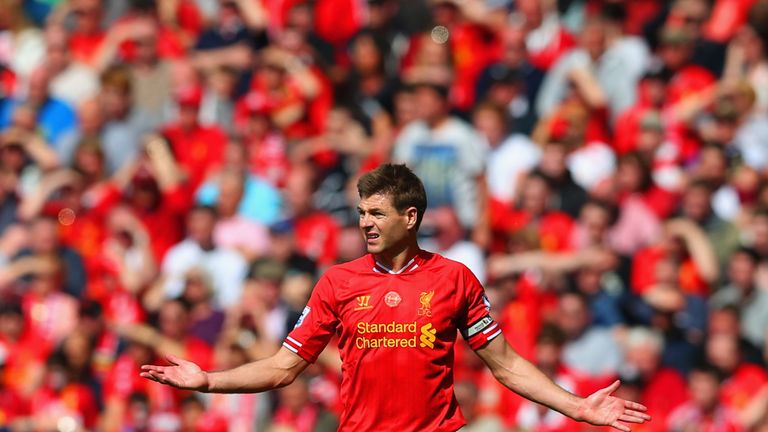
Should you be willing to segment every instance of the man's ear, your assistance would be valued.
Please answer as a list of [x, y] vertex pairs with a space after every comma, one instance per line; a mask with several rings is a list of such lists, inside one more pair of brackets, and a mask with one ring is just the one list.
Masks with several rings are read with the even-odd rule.
[[408, 219], [407, 223], [407, 227], [410, 231], [410, 229], [415, 229], [418, 219], [418, 210], [414, 207], [408, 207], [410, 208], [406, 209], [405, 214]]

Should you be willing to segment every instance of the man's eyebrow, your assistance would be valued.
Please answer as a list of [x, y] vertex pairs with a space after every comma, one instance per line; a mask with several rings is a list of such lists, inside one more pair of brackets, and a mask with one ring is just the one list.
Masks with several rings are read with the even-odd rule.
[[376, 207], [372, 207], [365, 209], [361, 208], [363, 207], [358, 206], [357, 209], [360, 212], [370, 212], [368, 213], [377, 212], [382, 212], [382, 210], [380, 208]]

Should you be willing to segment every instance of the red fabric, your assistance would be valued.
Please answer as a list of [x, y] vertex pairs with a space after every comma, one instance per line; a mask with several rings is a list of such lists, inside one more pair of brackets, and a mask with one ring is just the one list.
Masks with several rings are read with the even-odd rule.
[[[635, 255], [632, 262], [631, 277], [631, 287], [634, 292], [642, 295], [657, 282], [656, 277], [656, 266], [661, 260], [666, 258], [667, 251], [660, 247], [656, 246], [652, 246], [640, 250]], [[682, 291], [686, 293], [704, 296], [708, 296], [709, 292], [709, 286], [696, 268], [692, 259], [689, 257], [683, 260], [678, 269], [678, 284]]]
[[547, 212], [536, 220], [531, 215], [524, 211], [512, 208], [501, 202], [491, 198], [490, 208], [491, 214], [491, 227], [494, 232], [501, 234], [508, 234], [530, 227], [535, 227], [539, 235], [541, 250], [552, 252], [567, 251], [569, 247], [569, 240], [575, 225], [574, 220], [564, 212], [552, 211]]
[[246, 139], [248, 147], [249, 159], [249, 172], [276, 187], [283, 187], [290, 168], [290, 162], [287, 156], [285, 141], [277, 134], [270, 134], [263, 138], [250, 138]]
[[[716, 78], [705, 68], [695, 65], [688, 65], [674, 75], [667, 86], [667, 96], [666, 100], [668, 108], [690, 97], [696, 97], [703, 91], [716, 84]], [[679, 147], [681, 160], [685, 162], [694, 159], [700, 146], [699, 138], [695, 131], [690, 130], [688, 125], [676, 118], [672, 118], [667, 127], [668, 138]]]
[[617, 118], [614, 129], [614, 138], [612, 142], [612, 146], [618, 157], [637, 149], [637, 138], [640, 131], [640, 122], [643, 116], [649, 109], [645, 104], [637, 104], [621, 113]]
[[5, 387], [11, 391], [21, 394], [24, 389], [28, 387], [30, 383], [36, 379], [35, 371], [44, 366], [44, 361], [51, 352], [51, 348], [48, 344], [40, 343], [38, 335], [26, 331], [18, 341], [3, 340], [0, 336], [0, 344], [4, 345], [8, 354], [2, 373], [3, 383], [1, 387]]
[[350, 38], [362, 28], [364, 15], [364, 3], [360, 0], [325, 0], [315, 3], [314, 16], [315, 31], [319, 37], [333, 44], [342, 44]]
[[4, 67], [0, 69], [0, 98], [9, 97], [14, 95], [16, 83], [16, 76], [13, 71]]
[[94, 427], [98, 418], [98, 410], [95, 397], [91, 389], [82, 384], [74, 383], [70, 383], [58, 392], [45, 386], [34, 393], [30, 399], [31, 411], [37, 415], [46, 415], [54, 418], [68, 415], [77, 417], [86, 428], [90, 429]]
[[[177, 59], [182, 58], [186, 55], [186, 51], [182, 42], [179, 36], [175, 30], [166, 26], [161, 26], [158, 31], [156, 42], [156, 46], [157, 54], [160, 59]], [[129, 40], [122, 43], [118, 48], [119, 57], [126, 62], [130, 63], [135, 60], [137, 47], [134, 41]], [[136, 18], [133, 16], [127, 16], [117, 20], [114, 25], [125, 25]]]
[[643, 202], [661, 219], [667, 219], [676, 210], [679, 204], [680, 194], [678, 193], [661, 188], [654, 185], [647, 191], [643, 195]]
[[27, 402], [14, 390], [0, 386], [0, 425], [7, 425], [14, 421], [16, 418], [28, 416], [29, 411], [29, 407]]
[[576, 46], [576, 39], [561, 26], [550, 42], [550, 43], [540, 50], [535, 52], [529, 52], [529, 60], [534, 67], [543, 70], [548, 70], [560, 57], [563, 54]]
[[741, 411], [753, 400], [755, 396], [762, 387], [768, 383], [768, 372], [761, 367], [751, 364], [743, 364], [737, 368], [731, 377], [724, 381], [721, 387], [721, 401], [727, 407], [736, 411]]
[[169, 141], [176, 160], [189, 176], [187, 184], [190, 190], [196, 190], [211, 171], [220, 166], [223, 161], [225, 148], [227, 141], [227, 135], [219, 128], [214, 126], [208, 127], [198, 125], [191, 130], [185, 131], [176, 123], [165, 128], [162, 133]]
[[625, 2], [626, 14], [624, 25], [624, 31], [628, 34], [637, 35], [641, 35], [645, 26], [649, 21], [657, 16], [661, 9], [662, 3], [660, 0], [634, 0], [630, 2]]
[[475, 92], [476, 82], [485, 67], [499, 59], [501, 48], [500, 40], [486, 28], [475, 24], [461, 24], [451, 29], [450, 39], [455, 76], [451, 90], [451, 94], [453, 105], [460, 110], [470, 111], [475, 101]]
[[192, 198], [188, 189], [177, 186], [163, 193], [158, 208], [148, 211], [138, 211], [137, 216], [146, 229], [151, 240], [151, 248], [156, 262], [161, 263], [167, 251], [184, 238], [184, 221], [187, 211], [192, 207]]
[[183, 0], [179, 2], [176, 13], [176, 17], [179, 27], [188, 34], [188, 36], [196, 39], [204, 28], [204, 22], [203, 17], [195, 2], [192, 0]]
[[335, 264], [337, 259], [338, 245], [338, 239], [340, 231], [338, 223], [328, 214], [321, 212], [315, 212], [308, 215], [297, 218], [294, 222], [294, 229], [296, 241], [296, 247], [299, 252], [317, 261], [318, 265], [325, 266]]
[[73, 60], [88, 65], [92, 65], [96, 59], [96, 55], [104, 42], [106, 36], [106, 32], [99, 32], [88, 34], [75, 32], [71, 34], [69, 41], [69, 49]]
[[516, 296], [504, 306], [499, 321], [505, 337], [511, 346], [522, 356], [530, 361], [535, 361], [535, 343], [541, 327], [543, 311], [549, 301], [546, 294], [540, 292], [536, 283], [524, 273], [516, 283]]
[[[273, 116], [282, 110], [300, 105], [307, 109], [308, 105], [305, 97], [302, 93], [299, 86], [287, 77], [280, 88], [269, 88], [262, 74], [256, 73], [251, 82], [250, 91], [236, 103], [234, 118], [236, 124], [242, 125], [249, 114], [253, 109], [253, 99], [259, 100], [260, 107], [259, 111], [268, 116]], [[308, 136], [313, 132], [312, 127], [305, 117], [310, 113], [306, 112], [304, 117], [284, 127], [282, 131], [287, 138], [303, 138]]]
[[191, 361], [197, 364], [204, 370], [209, 370], [214, 367], [213, 360], [213, 350], [206, 342], [198, 338], [189, 335], [184, 341], [185, 357]]
[[465, 423], [453, 394], [453, 355], [457, 329], [462, 331], [470, 346], [476, 349], [502, 332], [490, 317], [481, 285], [466, 267], [436, 254], [421, 252], [400, 273], [390, 274], [369, 255], [334, 267], [325, 272], [313, 291], [307, 306], [295, 328], [282, 345], [310, 362], [314, 362], [336, 331], [340, 331], [339, 347], [344, 361], [341, 399], [347, 402], [340, 421], [339, 431], [364, 430], [405, 430], [455, 431]]
[[666, 420], [672, 410], [687, 399], [688, 395], [687, 385], [685, 380], [678, 371], [668, 368], [663, 368], [658, 371], [648, 380], [643, 389], [640, 402], [648, 408], [648, 414], [652, 416], [653, 421], [646, 423], [642, 426], [642, 431], [662, 432], [666, 432]]
[[272, 422], [276, 426], [286, 427], [290, 430], [297, 432], [311, 432], [315, 429], [315, 425], [319, 414], [319, 409], [315, 406], [308, 404], [301, 408], [301, 409], [298, 413], [294, 413], [283, 407], [277, 409]]
[[756, 0], [716, 0], [712, 8], [712, 11], [707, 21], [704, 25], [704, 36], [708, 39], [716, 42], [727, 43], [735, 34], [738, 29], [746, 22], [750, 9]]
[[[106, 400], [127, 401], [132, 392], [143, 392], [148, 396], [152, 410], [163, 412], [172, 412], [177, 409], [179, 400], [178, 391], [166, 386], [155, 383], [140, 377], [137, 372], [140, 366], [130, 354], [126, 353], [120, 356], [104, 381], [104, 394]], [[165, 364], [163, 360], [157, 359], [153, 363], [158, 364]]]

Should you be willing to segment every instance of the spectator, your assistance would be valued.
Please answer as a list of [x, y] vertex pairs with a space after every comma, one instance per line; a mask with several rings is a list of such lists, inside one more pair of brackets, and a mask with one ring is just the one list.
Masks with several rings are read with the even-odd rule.
[[469, 126], [456, 118], [449, 115], [446, 102], [446, 89], [440, 85], [420, 84], [415, 89], [416, 103], [419, 109], [419, 120], [408, 125], [399, 135], [395, 145], [394, 158], [413, 166], [417, 175], [424, 179], [430, 208], [448, 205], [454, 207], [463, 226], [467, 228], [483, 226], [485, 190], [484, 173], [484, 156], [486, 149], [474, 130]]
[[457, 382], [454, 387], [454, 391], [459, 405], [462, 412], [465, 416], [467, 423], [465, 427], [468, 432], [499, 432], [503, 430], [503, 425], [498, 417], [491, 415], [485, 415], [479, 412], [478, 401], [479, 394], [477, 386], [471, 381], [467, 380]]
[[541, 150], [527, 137], [518, 131], [513, 131], [510, 136], [506, 116], [501, 107], [492, 103], [478, 105], [474, 113], [473, 125], [484, 137], [490, 146], [490, 152], [488, 156], [488, 166], [486, 174], [486, 180], [491, 198], [505, 204], [513, 203], [517, 198], [520, 191], [519, 183], [524, 175], [536, 165], [541, 157]]
[[701, 181], [690, 184], [682, 198], [680, 210], [682, 216], [696, 223], [706, 234], [717, 255], [719, 265], [723, 267], [727, 258], [737, 248], [739, 241], [737, 228], [731, 224], [721, 219], [713, 212], [712, 205], [714, 189], [711, 184]]
[[4, 129], [13, 124], [18, 124], [17, 111], [25, 106], [34, 111], [35, 122], [39, 124], [39, 129], [44, 140], [55, 147], [59, 144], [59, 141], [65, 133], [76, 127], [77, 121], [74, 109], [66, 102], [51, 96], [50, 89], [52, 76], [50, 71], [43, 67], [39, 67], [30, 76], [25, 99], [5, 99], [0, 106], [0, 126]]
[[63, 291], [78, 299], [84, 297], [86, 286], [86, 276], [84, 264], [80, 254], [68, 246], [62, 245], [58, 232], [58, 221], [50, 217], [40, 216], [30, 222], [28, 230], [28, 245], [20, 250], [10, 258], [19, 259], [26, 257], [44, 258], [49, 257], [61, 260], [64, 270]]
[[226, 136], [222, 130], [216, 126], [207, 127], [199, 124], [198, 118], [200, 106], [202, 99], [202, 90], [194, 84], [188, 87], [180, 89], [176, 95], [176, 100], [179, 106], [179, 117], [178, 122], [166, 126], [163, 130], [163, 134], [169, 141], [174, 156], [187, 178], [188, 186], [191, 190], [196, 190], [207, 176], [222, 163], [226, 144]]
[[133, 85], [131, 81], [129, 69], [124, 66], [113, 66], [102, 72], [100, 79], [101, 89], [97, 100], [87, 102], [80, 107], [80, 129], [66, 136], [56, 150], [63, 164], [71, 165], [77, 144], [85, 138], [98, 138], [105, 158], [108, 174], [114, 174], [121, 168], [138, 158], [141, 148], [140, 144], [141, 138], [155, 126], [157, 120], [152, 118], [148, 112], [135, 105], [132, 93]]
[[649, 425], [651, 431], [665, 431], [667, 417], [676, 407], [686, 401], [687, 391], [684, 376], [676, 370], [662, 365], [662, 354], [664, 350], [664, 338], [662, 334], [644, 327], [634, 327], [629, 329], [625, 336], [623, 345], [625, 356], [625, 363], [619, 370], [619, 377], [624, 382], [634, 382], [638, 387], [638, 401], [647, 403], [648, 410], [657, 421]]
[[179, 296], [183, 289], [183, 275], [190, 269], [194, 267], [201, 267], [211, 274], [214, 293], [215, 304], [220, 307], [228, 307], [238, 302], [242, 289], [242, 285], [246, 272], [246, 262], [237, 252], [227, 249], [217, 247], [214, 242], [213, 232], [218, 217], [214, 208], [199, 206], [191, 210], [187, 219], [187, 238], [171, 248], [163, 260], [161, 270], [164, 277], [161, 291], [166, 298], [173, 298]]
[[305, 379], [299, 378], [291, 384], [279, 390], [279, 397], [282, 402], [281, 407], [275, 414], [272, 422], [268, 430], [280, 430], [280, 428], [290, 428], [298, 430], [312, 430], [320, 432], [330, 432], [337, 429], [337, 420], [330, 413], [313, 403], [309, 400], [308, 384]]
[[46, 30], [46, 45], [47, 51], [44, 66], [51, 74], [51, 95], [67, 103], [77, 109], [82, 102], [95, 96], [98, 90], [98, 77], [92, 69], [71, 59], [67, 46], [69, 36], [64, 28], [51, 27]]
[[[254, 158], [249, 156], [249, 151], [240, 143], [232, 142], [227, 145], [224, 163], [220, 171], [213, 174], [201, 185], [196, 194], [196, 199], [199, 204], [215, 206], [220, 192], [220, 178], [223, 172], [228, 172], [232, 175], [238, 175], [243, 172], [245, 177], [243, 195], [238, 207], [238, 214], [243, 217], [258, 224], [269, 225], [279, 220], [283, 205], [283, 198], [273, 183], [270, 182], [271, 178], [264, 178], [259, 171], [247, 166]], [[285, 173], [280, 170], [274, 174], [282, 180]], [[270, 160], [268, 165], [272, 166]]]
[[315, 173], [312, 167], [307, 164], [295, 166], [287, 180], [285, 197], [294, 230], [296, 250], [300, 253], [315, 261], [321, 266], [327, 266], [335, 262], [338, 249], [337, 245], [339, 229], [338, 223], [327, 213], [317, 210], [313, 201], [313, 190]]
[[541, 83], [545, 73], [531, 64], [527, 54], [524, 29], [519, 25], [513, 24], [503, 30], [502, 37], [502, 46], [503, 52], [501, 60], [486, 67], [481, 73], [477, 81], [477, 96], [480, 101], [487, 100], [505, 107], [507, 115], [510, 119], [514, 130], [523, 134], [529, 134], [535, 123], [536, 117], [534, 105]]
[[241, 172], [231, 171], [223, 171], [219, 177], [219, 194], [216, 207], [219, 216], [214, 229], [214, 243], [217, 247], [235, 250], [241, 253], [248, 262], [266, 254], [270, 247], [268, 231], [265, 226], [239, 215], [238, 211], [244, 195], [245, 179]]
[[637, 83], [644, 72], [649, 59], [648, 49], [643, 42], [605, 34], [608, 30], [607, 21], [595, 19], [586, 22], [582, 31], [580, 47], [562, 56], [548, 73], [538, 94], [536, 104], [540, 116], [547, 116], [564, 98], [573, 70], [583, 70], [592, 74], [606, 96], [607, 107], [613, 118], [635, 103]]
[[563, 346], [562, 360], [564, 365], [575, 371], [594, 377], [616, 373], [622, 361], [623, 356], [620, 347], [609, 329], [595, 327], [590, 325], [589, 307], [584, 297], [576, 293], [565, 293], [560, 296], [559, 302], [557, 324], [566, 336], [566, 342]]
[[756, 272], [759, 259], [755, 251], [747, 248], [740, 248], [731, 255], [728, 270], [728, 284], [713, 294], [710, 300], [710, 304], [713, 309], [717, 309], [727, 306], [737, 307], [739, 313], [741, 325], [741, 335], [750, 343], [759, 349], [765, 349], [766, 339], [765, 332], [768, 327], [768, 292], [763, 288], [756, 285]]
[[718, 370], [710, 366], [700, 366], [691, 371], [688, 379], [689, 385], [690, 400], [676, 408], [670, 415], [667, 424], [668, 430], [674, 431], [687, 430], [691, 424], [695, 424], [702, 430], [712, 430], [737, 431], [742, 429], [737, 414], [722, 405], [719, 400], [718, 389], [720, 385]]

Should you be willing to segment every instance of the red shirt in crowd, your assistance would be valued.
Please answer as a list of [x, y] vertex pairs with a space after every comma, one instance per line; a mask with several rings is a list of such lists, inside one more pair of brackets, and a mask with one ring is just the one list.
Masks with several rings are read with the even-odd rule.
[[106, 37], [106, 33], [100, 31], [93, 33], [89, 33], [73, 32], [69, 39], [69, 49], [73, 60], [88, 65], [92, 65], [95, 61], [100, 48], [104, 42]]
[[[494, 232], [502, 235], [494, 237], [506, 240], [505, 235], [533, 227], [536, 229], [542, 250], [550, 252], [560, 252], [569, 250], [570, 246], [569, 241], [576, 222], [567, 214], [557, 211], [548, 211], [537, 218], [525, 211], [516, 209], [490, 197], [491, 228]], [[503, 245], [496, 245], [495, 250], [503, 249]]]
[[648, 414], [652, 416], [653, 421], [640, 425], [633, 425], [633, 430], [637, 429], [638, 432], [666, 432], [666, 419], [671, 412], [688, 398], [688, 391], [686, 382], [682, 375], [676, 370], [669, 368], [664, 368], [657, 371], [645, 384], [641, 396], [640, 403], [644, 404], [648, 409]]
[[227, 135], [218, 127], [197, 126], [191, 130], [183, 130], [180, 125], [176, 124], [163, 129], [163, 134], [169, 141], [176, 160], [189, 176], [188, 184], [191, 190], [196, 190], [206, 177], [208, 173], [223, 162], [225, 148], [227, 141]]
[[327, 266], [335, 264], [337, 259], [338, 244], [338, 240], [340, 229], [338, 224], [334, 218], [328, 214], [318, 211], [307, 215], [296, 218], [294, 222], [294, 227], [296, 242], [296, 247], [299, 252], [317, 261], [320, 266]]
[[458, 329], [473, 349], [478, 349], [502, 333], [489, 314], [489, 304], [479, 282], [465, 266], [432, 253], [422, 251], [398, 272], [393, 272], [380, 264], [370, 255], [330, 268], [317, 284], [305, 309], [295, 328], [284, 341], [283, 346], [310, 362], [314, 362], [335, 332], [341, 333], [339, 347], [343, 361], [341, 398], [344, 404], [339, 430], [344, 431], [381, 429], [382, 425], [387, 425], [386, 430], [411, 431], [455, 431], [465, 423], [453, 393], [454, 346]]
[[61, 418], [66, 416], [73, 417], [76, 421], [87, 429], [93, 429], [98, 418], [98, 409], [95, 397], [92, 390], [84, 384], [76, 383], [71, 383], [66, 385], [61, 390], [56, 390], [48, 386], [45, 386], [37, 390], [30, 399], [31, 410], [36, 416], [45, 415], [51, 418]]
[[[656, 246], [652, 246], [640, 250], [635, 255], [633, 259], [630, 280], [630, 284], [633, 291], [638, 294], [643, 294], [657, 282], [656, 275], [656, 265], [667, 257], [667, 251], [662, 247]], [[707, 297], [709, 293], [709, 286], [698, 270], [692, 258], [687, 257], [679, 264], [677, 282], [683, 292]]]

